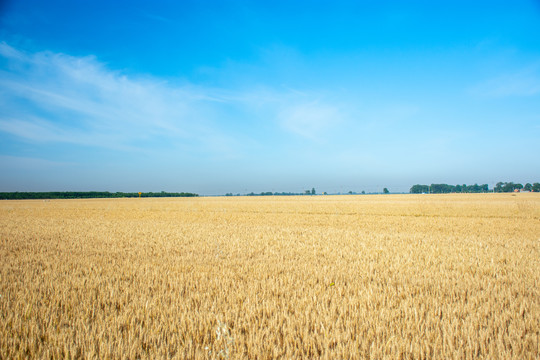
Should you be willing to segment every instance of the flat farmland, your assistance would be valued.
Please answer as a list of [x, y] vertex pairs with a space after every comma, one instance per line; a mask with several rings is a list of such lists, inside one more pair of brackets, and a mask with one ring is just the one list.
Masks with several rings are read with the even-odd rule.
[[0, 201], [0, 359], [31, 358], [156, 359], [268, 359], [277, 358], [370, 359], [393, 358], [416, 359], [538, 359], [540, 355], [540, 193], [511, 194], [399, 195], [187, 198], [24, 201]]

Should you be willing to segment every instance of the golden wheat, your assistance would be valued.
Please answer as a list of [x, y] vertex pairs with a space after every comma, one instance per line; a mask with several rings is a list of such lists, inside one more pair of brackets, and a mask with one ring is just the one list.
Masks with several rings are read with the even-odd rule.
[[22, 201], [0, 201], [0, 358], [33, 358], [158, 359], [177, 358], [240, 359], [301, 358], [350, 359], [354, 358], [467, 359], [538, 359], [540, 355], [540, 194], [517, 194], [266, 197]]

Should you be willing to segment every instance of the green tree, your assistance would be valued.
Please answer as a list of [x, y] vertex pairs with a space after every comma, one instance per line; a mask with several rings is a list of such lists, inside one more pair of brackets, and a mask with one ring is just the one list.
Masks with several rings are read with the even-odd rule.
[[410, 193], [415, 194], [429, 193], [429, 188], [427, 185], [423, 185], [417, 184], [415, 185], [413, 185], [410, 190]]
[[384, 188], [383, 191], [384, 194], [389, 194], [389, 190], [386, 188]]
[[530, 183], [526, 183], [523, 189], [523, 190], [528, 191], [532, 191], [532, 185]]
[[512, 182], [505, 182], [502, 188], [502, 192], [512, 192], [514, 189], [514, 183]]
[[540, 192], [540, 183], [533, 183], [532, 186], [532, 191], [535, 192]]
[[311, 195], [315, 195], [316, 193], [316, 192], [315, 188], [312, 188], [311, 193]]

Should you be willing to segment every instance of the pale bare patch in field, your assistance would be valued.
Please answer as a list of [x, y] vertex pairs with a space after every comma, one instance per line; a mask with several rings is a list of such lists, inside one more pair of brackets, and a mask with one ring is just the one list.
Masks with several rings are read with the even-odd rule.
[[540, 193], [520, 194], [263, 197], [17, 201], [0, 201], [0, 358], [158, 358], [374, 358], [538, 359], [540, 355]]

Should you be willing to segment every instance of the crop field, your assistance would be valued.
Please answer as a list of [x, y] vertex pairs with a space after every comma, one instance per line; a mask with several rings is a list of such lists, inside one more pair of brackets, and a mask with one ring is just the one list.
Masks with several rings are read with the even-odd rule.
[[24, 201], [0, 201], [0, 359], [29, 358], [154, 359], [316, 359], [540, 359], [540, 193], [506, 194], [402, 195], [188, 198]]

